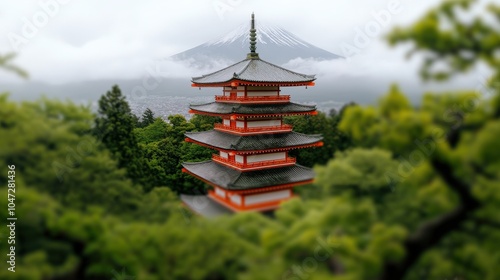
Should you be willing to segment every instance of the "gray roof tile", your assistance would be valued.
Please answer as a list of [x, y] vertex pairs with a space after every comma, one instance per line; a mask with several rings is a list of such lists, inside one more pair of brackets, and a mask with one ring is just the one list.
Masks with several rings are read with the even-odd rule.
[[234, 190], [244, 190], [278, 185], [292, 183], [296, 183], [313, 179], [314, 177], [314, 172], [309, 168], [297, 164], [293, 166], [287, 167], [268, 169], [249, 172], [242, 172], [216, 163], [212, 161], [204, 161], [206, 162], [188, 163], [182, 163], [183, 167], [191, 173], [225, 189]]
[[272, 104], [242, 104], [228, 103], [212, 102], [207, 104], [190, 105], [190, 109], [202, 112], [210, 113], [215, 114], [229, 114], [233, 113], [240, 114], [277, 114], [296, 113], [311, 112], [316, 110], [316, 107], [313, 105], [305, 105], [289, 102], [290, 103]]
[[198, 84], [209, 84], [229, 82], [234, 79], [253, 82], [269, 82], [284, 83], [288, 82], [292, 83], [303, 82], [310, 82], [315, 80], [315, 75], [307, 75], [294, 72], [273, 64], [260, 59], [246, 59], [237, 63], [215, 72], [199, 77], [193, 77], [191, 82]]
[[185, 136], [193, 140], [218, 148], [228, 150], [245, 151], [292, 147], [297, 146], [312, 144], [322, 141], [322, 135], [310, 135], [294, 132], [271, 134], [264, 134], [245, 136], [236, 135], [215, 130], [208, 130], [210, 131], [196, 132], [189, 132], [185, 133]]

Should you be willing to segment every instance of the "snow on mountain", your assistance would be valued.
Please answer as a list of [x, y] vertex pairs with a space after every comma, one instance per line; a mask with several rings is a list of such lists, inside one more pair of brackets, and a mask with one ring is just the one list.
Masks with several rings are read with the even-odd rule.
[[[328, 60], [340, 58], [342, 57], [315, 46], [301, 39], [295, 35], [280, 27], [266, 24], [259, 24], [258, 21], [256, 25], [257, 33], [257, 48], [260, 58], [275, 64], [282, 65], [294, 59], [298, 58], [320, 60]], [[172, 60], [186, 62], [191, 66], [198, 68], [205, 68], [222, 64], [229, 65], [245, 59], [246, 55], [249, 51], [249, 24], [243, 24], [232, 31], [219, 38], [210, 41], [188, 50], [172, 56]]]
[[[257, 39], [258, 44], [266, 44], [270, 43], [278, 45], [293, 47], [296, 46], [302, 46], [307, 47], [310, 45], [296, 36], [280, 27], [276, 26], [264, 25], [257, 25]], [[249, 29], [247, 25], [243, 24], [234, 30], [219, 38], [215, 40], [202, 44], [205, 46], [213, 46], [236, 43], [240, 43], [244, 47], [249, 45]]]

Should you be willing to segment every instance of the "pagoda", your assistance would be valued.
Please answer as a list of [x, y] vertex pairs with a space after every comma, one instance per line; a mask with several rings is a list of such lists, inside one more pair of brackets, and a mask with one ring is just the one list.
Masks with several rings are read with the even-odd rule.
[[281, 87], [302, 86], [314, 86], [315, 76], [296, 73], [260, 59], [256, 49], [256, 34], [254, 14], [251, 15], [250, 52], [244, 60], [220, 70], [200, 77], [192, 78], [192, 87], [222, 87], [222, 94], [215, 96], [215, 102], [198, 105], [190, 105], [190, 113], [220, 117], [223, 122], [214, 124], [214, 130], [185, 133], [186, 141], [198, 144], [218, 151], [209, 161], [190, 163], [183, 163], [183, 171], [214, 187], [208, 193], [208, 197], [225, 207], [235, 212], [246, 211], [266, 211], [278, 208], [281, 202], [291, 199], [294, 195], [292, 189], [297, 186], [313, 182], [314, 174], [311, 169], [297, 164], [295, 158], [289, 156], [289, 150], [323, 146], [321, 135], [308, 135], [292, 131], [292, 126], [283, 123], [283, 117], [295, 115], [317, 115], [316, 106], [296, 104], [290, 101], [290, 96], [281, 94]]

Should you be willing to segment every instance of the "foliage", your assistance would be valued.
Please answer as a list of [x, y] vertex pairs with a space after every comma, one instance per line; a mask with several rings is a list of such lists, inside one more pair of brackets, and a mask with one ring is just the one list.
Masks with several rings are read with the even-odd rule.
[[100, 98], [99, 103], [98, 115], [95, 121], [95, 126], [92, 133], [107, 147], [118, 162], [119, 168], [126, 168], [128, 176], [135, 182], [140, 182], [143, 177], [144, 170], [143, 169], [142, 155], [135, 134], [132, 132], [135, 126], [133, 116], [129, 106], [117, 85], [111, 87], [113, 88]]
[[139, 124], [139, 127], [146, 127], [151, 124], [155, 122], [155, 119], [154, 114], [151, 109], [147, 108], [143, 114], [141, 120]]
[[22, 181], [29, 187], [48, 194], [59, 201], [62, 205], [82, 210], [95, 205], [102, 205], [109, 211], [113, 213], [125, 212], [135, 210], [138, 206], [138, 191], [127, 178], [123, 169], [119, 169], [115, 160], [111, 158], [109, 152], [93, 137], [89, 133], [92, 124], [93, 116], [89, 108], [69, 103], [68, 104], [44, 99], [34, 103], [26, 102], [19, 105], [8, 100], [7, 95], [0, 95], [0, 146], [10, 148], [0, 150], [0, 161], [3, 166], [14, 163]]
[[134, 128], [134, 134], [136, 135], [138, 142], [143, 144], [147, 144], [159, 141], [167, 137], [170, 128], [169, 124], [164, 121], [160, 118], [156, 118], [154, 122], [142, 128]]
[[15, 58], [16, 54], [14, 53], [9, 53], [5, 55], [0, 55], [0, 68], [2, 68], [7, 71], [12, 72], [25, 79], [29, 77], [29, 75], [26, 71], [19, 67], [11, 63], [11, 61]]
[[[342, 113], [344, 109], [343, 107], [339, 114], [333, 111], [329, 116], [322, 112], [318, 112], [318, 114], [313, 116], [294, 116], [285, 118], [285, 122], [292, 125], [295, 132], [307, 134], [321, 134], [323, 137], [324, 146], [317, 148], [301, 149], [292, 151], [290, 155], [297, 157], [298, 163], [305, 166], [311, 167], [315, 164], [324, 164], [334, 155], [335, 151], [347, 149], [350, 145], [350, 138], [338, 129], [338, 124], [342, 118]], [[349, 104], [348, 106], [353, 106]]]

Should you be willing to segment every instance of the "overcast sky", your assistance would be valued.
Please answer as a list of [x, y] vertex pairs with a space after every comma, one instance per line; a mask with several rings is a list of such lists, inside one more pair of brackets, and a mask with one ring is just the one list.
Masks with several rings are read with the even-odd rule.
[[[412, 1], [408, 0], [315, 0], [311, 1], [269, 0], [200, 0], [170, 1], [148, 0], [138, 1], [110, 0], [104, 1], [90, 0], [52, 0], [14, 1], [0, 0], [0, 54], [16, 50], [19, 54], [15, 62], [30, 73], [31, 80], [55, 83], [100, 79], [124, 79], [141, 77], [155, 60], [168, 57], [223, 35], [243, 23], [248, 22], [251, 13], [255, 12], [257, 19], [281, 26], [308, 42], [331, 52], [350, 57], [349, 60], [309, 65], [300, 61], [290, 62], [287, 66], [308, 73], [316, 73], [320, 77], [328, 77], [331, 71], [339, 75], [370, 75], [396, 82], [411, 77], [416, 78], [419, 60], [405, 61], [403, 48], [390, 49], [381, 38], [395, 25], [406, 25], [414, 21], [437, 2], [429, 0]], [[368, 27], [375, 35], [368, 35], [369, 42], [361, 44], [356, 43], [357, 29], [366, 31]], [[375, 14], [388, 14], [389, 25], [379, 24], [380, 30], [370, 25], [376, 21]], [[15, 75], [0, 72], [0, 82], [20, 81]], [[346, 52], [346, 45], [357, 47], [357, 53]], [[181, 73], [187, 77], [199, 74], [188, 70]]]

